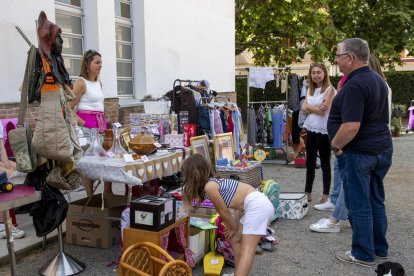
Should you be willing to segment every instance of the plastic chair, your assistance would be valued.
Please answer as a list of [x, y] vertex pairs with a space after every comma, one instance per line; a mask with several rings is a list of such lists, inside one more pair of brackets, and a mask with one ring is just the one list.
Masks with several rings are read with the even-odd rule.
[[160, 247], [150, 242], [139, 242], [127, 248], [123, 254], [122, 254], [119, 266], [119, 275], [123, 276], [129, 275], [150, 276], [154, 275], [171, 276], [181, 275], [183, 276], [192, 275], [192, 271], [188, 264], [180, 260], [176, 260], [164, 250]]

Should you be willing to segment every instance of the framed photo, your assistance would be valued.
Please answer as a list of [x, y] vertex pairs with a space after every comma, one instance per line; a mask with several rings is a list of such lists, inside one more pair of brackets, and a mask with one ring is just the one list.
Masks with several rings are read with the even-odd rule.
[[234, 157], [234, 152], [233, 137], [231, 132], [222, 134], [214, 135], [213, 138], [214, 159], [215, 163], [218, 160], [227, 158], [228, 160], [229, 161], [234, 160], [235, 156]]
[[200, 136], [190, 137], [190, 143], [191, 149], [193, 153], [198, 153], [206, 157], [208, 159], [206, 160], [211, 160], [210, 157], [208, 145], [208, 140], [206, 136], [204, 135]]

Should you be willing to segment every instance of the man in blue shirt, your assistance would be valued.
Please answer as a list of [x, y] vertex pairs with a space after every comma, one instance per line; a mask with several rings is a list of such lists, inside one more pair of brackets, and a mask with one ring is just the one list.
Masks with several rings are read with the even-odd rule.
[[351, 250], [336, 252], [336, 256], [339, 260], [366, 266], [373, 266], [375, 257], [386, 258], [388, 254], [388, 244], [386, 239], [387, 223], [387, 217], [384, 203], [385, 199], [383, 180], [391, 165], [393, 152], [391, 136], [388, 127], [388, 88], [382, 77], [368, 67], [369, 50], [368, 43], [360, 38], [349, 38], [338, 44], [336, 56], [336, 61], [341, 72], [348, 77], [342, 88], [333, 101], [328, 121], [328, 132], [331, 142], [331, 147], [338, 159], [338, 165], [345, 174], [341, 175], [345, 196], [345, 203], [349, 213], [349, 219], [353, 229]]

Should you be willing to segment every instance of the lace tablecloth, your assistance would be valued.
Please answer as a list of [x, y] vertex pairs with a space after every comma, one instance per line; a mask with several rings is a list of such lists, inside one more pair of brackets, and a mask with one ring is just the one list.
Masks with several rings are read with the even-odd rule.
[[127, 162], [123, 159], [105, 158], [94, 156], [83, 157], [77, 162], [76, 166], [84, 173], [86, 178], [94, 180], [101, 180], [111, 182], [125, 183], [131, 185], [142, 185], [142, 183], [150, 180], [174, 174], [181, 170], [181, 165], [184, 159], [188, 157], [190, 153], [190, 149], [186, 149], [182, 150], [177, 150], [174, 152], [160, 151], [147, 157], [149, 161], [136, 160], [132, 162]]

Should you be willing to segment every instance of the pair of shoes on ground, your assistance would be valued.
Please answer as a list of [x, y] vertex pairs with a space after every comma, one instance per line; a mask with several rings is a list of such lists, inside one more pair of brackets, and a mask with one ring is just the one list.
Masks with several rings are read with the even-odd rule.
[[[352, 255], [351, 250], [347, 250], [349, 251], [339, 251], [335, 253], [336, 258], [341, 261], [345, 262], [359, 265], [367, 267], [371, 267], [375, 265], [376, 264], [375, 261], [366, 261], [360, 260], [356, 258]], [[375, 255], [376, 258], [382, 260], [388, 259], [387, 258], [387, 256], [379, 256]]]
[[[12, 235], [14, 239], [20, 239], [24, 237], [25, 236], [25, 232], [24, 231], [19, 229], [15, 227], [12, 227], [11, 232]], [[0, 237], [1, 239], [5, 239], [6, 237], [6, 233], [4, 224], [0, 224]]]
[[314, 209], [321, 211], [334, 211], [335, 207], [335, 206], [328, 197], [328, 200], [326, 202], [319, 204], [314, 205]]
[[334, 223], [333, 224], [329, 218], [324, 218], [322, 219], [321, 219], [316, 223], [313, 224], [309, 227], [311, 231], [322, 233], [339, 233], [340, 231], [340, 222]]

